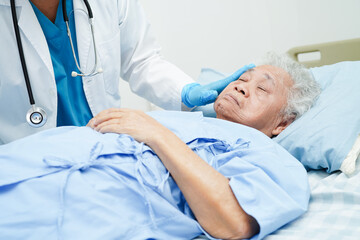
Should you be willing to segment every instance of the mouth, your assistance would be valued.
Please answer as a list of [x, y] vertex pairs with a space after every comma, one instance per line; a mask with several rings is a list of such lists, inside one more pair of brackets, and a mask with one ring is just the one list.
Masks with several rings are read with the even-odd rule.
[[230, 101], [236, 103], [240, 108], [240, 104], [237, 98], [231, 94], [227, 94], [223, 96], [225, 97], [224, 98]]

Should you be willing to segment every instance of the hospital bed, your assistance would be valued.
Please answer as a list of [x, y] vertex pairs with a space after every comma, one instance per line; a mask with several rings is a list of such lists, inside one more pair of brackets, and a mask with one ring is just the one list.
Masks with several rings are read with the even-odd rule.
[[[316, 240], [351, 239], [360, 239], [360, 106], [360, 39], [355, 39], [304, 46], [292, 48], [288, 52], [291, 57], [309, 67], [315, 78], [320, 84], [323, 90], [312, 112], [310, 111], [298, 120], [299, 124], [287, 129], [274, 139], [287, 149], [304, 164], [308, 171], [308, 176], [311, 189], [311, 197], [308, 211], [299, 218], [267, 236], [265, 240], [295, 240], [312, 239]], [[207, 78], [211, 75], [221, 77], [219, 72], [206, 69], [203, 73]], [[204, 235], [195, 239], [207, 239]]]
[[[359, 109], [360, 97], [360, 39], [307, 46], [288, 50], [292, 57], [310, 67], [311, 72], [322, 87], [322, 92], [312, 109], [311, 109], [274, 139], [298, 159], [307, 168], [311, 192], [310, 204], [307, 212], [300, 217], [267, 236], [264, 240], [295, 240], [312, 239], [316, 240], [349, 239], [359, 239], [360, 233], [360, 132], [360, 113]], [[70, 187], [67, 183], [69, 175], [59, 175], [65, 177], [58, 195], [58, 189], [49, 184], [50, 180], [57, 186], [59, 184], [55, 175], [45, 173], [39, 177], [38, 166], [46, 171], [58, 171], [53, 169], [58, 167], [68, 169], [65, 173], [71, 174], [89, 167], [92, 162], [80, 161], [78, 165], [73, 161], [52, 156], [65, 152], [56, 144], [52, 143], [49, 147], [45, 148], [46, 152], [52, 152], [41, 161], [34, 161], [37, 165], [33, 168], [23, 164], [21, 169], [15, 161], [7, 161], [15, 164], [17, 171], [10, 171], [15, 177], [19, 176], [20, 180], [13, 179], [2, 175], [1, 180], [15, 183], [31, 178], [38, 185], [34, 190], [35, 194], [28, 198], [25, 202], [33, 201], [47, 206], [40, 216], [37, 221], [49, 222], [57, 218], [57, 232], [53, 230], [51, 225], [49, 234], [59, 234], [63, 225], [65, 187]], [[107, 178], [94, 178], [103, 181], [98, 185], [92, 185], [88, 188], [105, 192], [105, 195], [99, 194], [99, 198], [94, 198], [91, 191], [87, 192], [85, 188], [83, 197], [93, 200], [91, 204], [102, 205], [102, 201], [113, 203], [109, 193], [117, 195], [118, 191], [107, 191], [112, 188], [114, 182], [105, 179], [119, 179], [111, 171], [106, 174]], [[94, 145], [87, 144], [91, 149], [81, 148], [74, 158], [95, 160], [103, 146], [107, 152], [114, 148], [117, 152], [119, 146], [112, 141], [115, 135], [106, 135], [111, 140], [102, 146], [98, 142]], [[104, 228], [110, 221], [106, 217], [116, 217], [114, 209], [102, 212], [100, 207], [88, 212], [80, 210], [86, 220], [96, 215], [95, 219], [102, 219], [99, 233], [102, 237], [105, 231], [111, 232], [112, 228]], [[26, 219], [21, 218], [20, 222], [25, 223], [23, 229], [16, 224], [20, 218], [16, 215], [10, 222], [10, 231], [34, 231], [34, 216], [25, 212]], [[206, 69], [199, 78], [199, 83], [205, 80], [215, 80], [223, 78], [224, 74], [214, 70]], [[23, 192], [26, 196], [27, 185], [2, 188], [6, 191], [16, 189], [14, 198], [23, 203]], [[60, 203], [58, 207], [57, 198], [53, 201], [42, 197], [41, 192], [38, 187], [39, 182], [53, 196], [60, 196]], [[66, 225], [70, 229], [76, 225], [75, 233], [81, 233], [83, 229], [87, 230], [90, 223], [80, 221], [75, 224]], [[69, 195], [75, 197], [72, 201], [77, 203], [74, 208], [84, 209], [84, 202], [78, 202], [77, 194]], [[71, 135], [73, 141], [79, 142], [84, 141], [83, 135]], [[71, 146], [68, 142], [69, 134], [57, 140], [67, 143], [65, 147]], [[79, 185], [70, 185], [74, 187], [69, 193], [79, 193]], [[37, 144], [47, 140], [38, 135], [33, 135], [41, 140], [32, 141]], [[48, 183], [40, 179], [45, 175], [51, 177]], [[17, 212], [20, 205], [27, 209], [27, 204], [14, 204]], [[148, 206], [148, 210], [144, 215], [151, 215], [152, 208]], [[15, 144], [9, 151], [19, 152]], [[117, 187], [126, 181], [120, 180], [115, 183]], [[337, 57], [331, 60], [328, 56], [329, 52]], [[194, 238], [197, 240], [208, 238], [204, 235]], [[116, 225], [116, 231], [122, 231], [122, 226]], [[89, 142], [96, 141], [97, 138], [88, 137]], [[43, 161], [51, 168], [42, 168]], [[134, 163], [134, 161], [129, 161], [122, 159], [122, 163]], [[29, 155], [30, 159], [37, 156], [35, 152]], [[75, 215], [79, 213], [70, 210], [66, 212]], [[124, 155], [132, 156], [132, 152], [124, 152]], [[116, 200], [130, 200], [116, 196]], [[152, 174], [148, 174], [148, 179], [155, 179]], [[304, 57], [305, 53], [314, 55]], [[132, 212], [128, 211], [129, 217], [130, 220]], [[86, 176], [80, 173], [74, 176]], [[88, 176], [96, 176], [90, 172]], [[106, 182], [111, 185], [102, 186]], [[67, 132], [66, 128], [59, 130]], [[77, 128], [81, 131], [87, 128]], [[97, 134], [93, 130], [90, 134]], [[125, 206], [117, 203], [113, 205]], [[9, 239], [4, 236], [0, 239]], [[118, 213], [124, 214], [120, 209]], [[145, 145], [138, 144], [141, 148]], [[21, 154], [27, 154], [26, 150]], [[112, 155], [111, 150], [108, 155]]]

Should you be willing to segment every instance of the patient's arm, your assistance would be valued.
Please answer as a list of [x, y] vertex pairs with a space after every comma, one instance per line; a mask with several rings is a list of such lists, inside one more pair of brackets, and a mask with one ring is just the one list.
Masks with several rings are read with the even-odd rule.
[[245, 213], [237, 201], [229, 185], [229, 180], [209, 165], [197, 155], [173, 133], [154, 119], [143, 112], [124, 109], [110, 109], [102, 112], [93, 119], [88, 125], [101, 132], [112, 132], [129, 134], [138, 141], [145, 143], [154, 150], [165, 166], [169, 171], [181, 190], [201, 226], [213, 237], [225, 239], [235, 239], [248, 238], [256, 234], [259, 230], [259, 226], [254, 218]]

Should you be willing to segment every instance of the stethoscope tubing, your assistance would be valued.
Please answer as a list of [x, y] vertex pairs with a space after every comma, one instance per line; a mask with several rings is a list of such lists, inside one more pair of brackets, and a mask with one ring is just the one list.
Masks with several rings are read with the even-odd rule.
[[13, 22], [15, 35], [19, 53], [19, 55], [23, 71], [25, 81], [29, 98], [29, 100], [31, 107], [28, 111], [25, 117], [26, 120], [31, 127], [37, 128], [41, 127], [45, 124], [47, 120], [47, 116], [46, 112], [42, 108], [38, 107], [35, 106], [35, 102], [32, 91], [28, 72], [24, 53], [21, 39], [20, 32], [18, 24], [16, 11], [15, 0], [10, 0], [11, 5], [11, 9]]
[[30, 103], [30, 105], [35, 105], [35, 101], [34, 99], [28, 72], [26, 63], [25, 59], [25, 55], [23, 49], [18, 23], [17, 18], [15, 3], [15, 0], [10, 0], [11, 6], [12, 16], [14, 28], [15, 33], [16, 37], [19, 54], [23, 72], [27, 89], [28, 94]]

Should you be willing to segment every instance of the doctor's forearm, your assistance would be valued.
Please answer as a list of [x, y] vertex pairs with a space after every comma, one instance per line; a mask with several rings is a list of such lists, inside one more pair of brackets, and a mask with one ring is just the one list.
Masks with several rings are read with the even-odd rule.
[[229, 180], [214, 169], [197, 155], [173, 133], [164, 131], [166, 133], [147, 143], [157, 154], [172, 175], [185, 197], [190, 207], [194, 213], [198, 221], [205, 230], [214, 237], [226, 239], [232, 239], [247, 238], [253, 236], [258, 231], [256, 222], [253, 218], [246, 214], [237, 201], [229, 185]]

